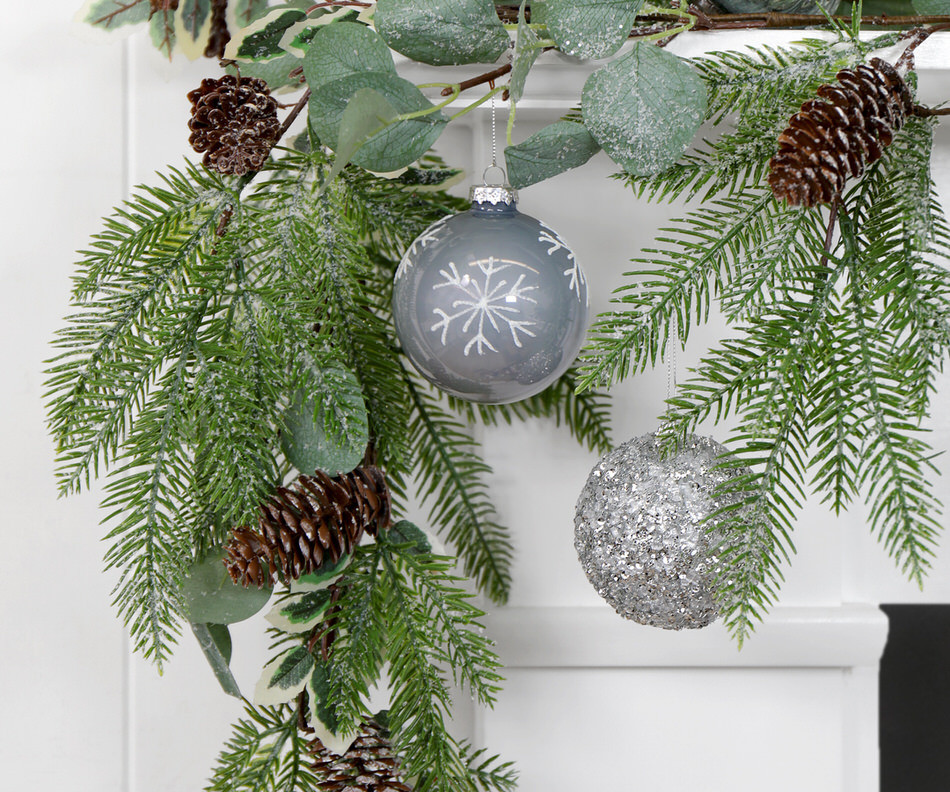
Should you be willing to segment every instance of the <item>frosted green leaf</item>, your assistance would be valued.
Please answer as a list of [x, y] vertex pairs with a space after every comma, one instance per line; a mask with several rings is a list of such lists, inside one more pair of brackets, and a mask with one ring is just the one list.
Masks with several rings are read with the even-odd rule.
[[514, 188], [522, 188], [585, 164], [601, 147], [582, 123], [568, 121], [560, 121], [546, 127], [519, 144], [507, 147], [504, 153], [510, 182]]
[[[382, 95], [399, 115], [431, 110], [433, 106], [416, 86], [392, 73], [378, 72], [365, 72], [348, 76], [322, 85], [311, 94], [309, 106], [310, 120], [320, 140], [330, 147], [337, 145], [343, 113], [351, 97], [360, 89], [370, 88]], [[395, 121], [365, 141], [352, 158], [353, 163], [370, 171], [381, 172], [395, 171], [412, 163], [424, 154], [438, 138], [447, 122], [441, 112], [435, 111], [414, 118]]]
[[224, 692], [237, 698], [242, 697], [238, 684], [231, 671], [229, 665], [231, 654], [231, 638], [227, 626], [219, 624], [200, 624], [192, 623], [191, 627], [201, 648]]
[[358, 12], [352, 8], [342, 7], [331, 12], [327, 11], [319, 11], [315, 15], [296, 23], [286, 30], [279, 43], [280, 47], [287, 52], [302, 58], [306, 53], [312, 40], [322, 27], [342, 21], [355, 21], [358, 17]]
[[152, 14], [149, 20], [149, 29], [150, 37], [155, 47], [166, 56], [171, 59], [176, 43], [175, 18], [175, 12], [170, 9], [161, 9]]
[[179, 48], [189, 59], [194, 60], [203, 55], [211, 31], [211, 0], [180, 0], [175, 17], [175, 28], [176, 40]]
[[317, 591], [326, 589], [341, 575], [352, 559], [352, 555], [344, 555], [335, 562], [325, 562], [315, 571], [290, 582], [290, 588], [292, 593]]
[[616, 52], [628, 38], [644, 0], [544, 0], [531, 6], [534, 13], [536, 5], [543, 8], [542, 17], [550, 35], [563, 53], [583, 58], [604, 58]]
[[228, 3], [227, 12], [228, 29], [233, 32], [241, 28], [246, 27], [266, 13], [268, 0], [236, 0], [232, 0]]
[[298, 646], [281, 654], [265, 666], [255, 690], [254, 703], [259, 706], [273, 706], [289, 702], [305, 687], [314, 667], [314, 658], [305, 646]]
[[525, 16], [525, 4], [527, 0], [523, 1], [519, 10], [516, 42], [512, 62], [512, 68], [509, 86], [510, 97], [512, 102], [517, 103], [523, 95], [524, 86], [528, 73], [541, 52], [541, 48], [538, 44], [539, 40], [531, 27], [527, 24]]
[[705, 116], [706, 94], [704, 83], [687, 62], [664, 50], [651, 45], [638, 43], [630, 52], [597, 71], [586, 82], [582, 96], [582, 112], [585, 125], [609, 156], [629, 173], [639, 176], [653, 176], [672, 166], [690, 144]]
[[307, 686], [310, 709], [310, 724], [315, 729], [315, 734], [327, 749], [339, 755], [347, 751], [357, 736], [357, 732], [347, 735], [337, 735], [338, 723], [331, 707], [327, 703], [330, 695], [327, 665], [317, 660]]
[[[326, 367], [315, 379], [309, 393], [298, 393], [293, 404], [283, 416], [283, 430], [281, 434], [281, 448], [288, 461], [299, 471], [310, 474], [319, 469], [333, 475], [349, 472], [361, 462], [369, 439], [368, 417], [360, 385], [355, 375], [341, 363]], [[321, 379], [332, 380], [332, 385], [325, 388], [321, 385]]]
[[291, 54], [285, 54], [280, 57], [262, 61], [242, 61], [237, 69], [234, 65], [227, 68], [227, 72], [235, 75], [239, 72], [242, 77], [255, 77], [264, 80], [273, 91], [281, 87], [293, 84], [299, 86], [299, 77], [290, 77], [290, 72], [301, 65], [301, 59]]
[[131, 3], [124, 0], [88, 0], [77, 13], [77, 18], [90, 25], [105, 30], [114, 30], [120, 27], [144, 22], [149, 19], [150, 7], [149, 0], [137, 0]]
[[250, 618], [264, 607], [272, 593], [270, 588], [245, 587], [232, 581], [223, 562], [223, 551], [217, 548], [204, 559], [190, 567], [182, 583], [181, 590], [186, 614], [191, 622], [200, 623], [230, 624]]
[[365, 141], [391, 123], [397, 113], [383, 96], [371, 88], [365, 88], [357, 91], [346, 106], [341, 120], [338, 143], [334, 148], [335, 158], [327, 181], [332, 181], [342, 170]]
[[[304, 75], [312, 92], [326, 84], [356, 74], [367, 72], [380, 72], [395, 75], [395, 67], [391, 53], [383, 40], [376, 32], [365, 26], [351, 22], [338, 22], [318, 30], [311, 43], [303, 62]], [[328, 145], [336, 144], [335, 137]]]
[[416, 525], [406, 520], [402, 520], [392, 525], [386, 535], [386, 539], [393, 544], [407, 544], [412, 545], [409, 551], [413, 554], [423, 554], [432, 552], [431, 543], [426, 533]]
[[315, 622], [322, 620], [330, 605], [331, 595], [328, 589], [292, 596], [279, 602], [265, 617], [269, 623], [281, 631], [291, 633], [299, 633], [308, 631], [313, 627]]
[[281, 48], [280, 43], [286, 31], [295, 24], [306, 18], [306, 13], [297, 9], [275, 9], [233, 35], [226, 48], [224, 58], [246, 61], [265, 61], [288, 54]]
[[917, 13], [923, 15], [950, 15], [950, 0], [912, 0], [912, 6]]
[[493, 63], [509, 47], [510, 39], [497, 15], [492, 0], [378, 0], [375, 16], [376, 28], [391, 48], [414, 60], [433, 65], [443, 65], [477, 63]]

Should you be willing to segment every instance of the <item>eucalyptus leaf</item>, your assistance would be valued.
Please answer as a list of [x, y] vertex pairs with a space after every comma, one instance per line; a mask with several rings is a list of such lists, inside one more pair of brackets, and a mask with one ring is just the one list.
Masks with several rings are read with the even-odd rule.
[[519, 144], [507, 147], [504, 153], [510, 182], [514, 188], [522, 188], [585, 164], [601, 147], [583, 124], [571, 121], [560, 121], [545, 127]]
[[[321, 141], [331, 147], [337, 145], [344, 111], [351, 98], [361, 89], [370, 88], [378, 93], [401, 115], [432, 110], [433, 106], [416, 86], [392, 73], [380, 72], [365, 72], [348, 76], [324, 84], [312, 92], [309, 105], [310, 120]], [[366, 140], [352, 158], [353, 163], [370, 171], [381, 172], [395, 171], [414, 162], [426, 152], [438, 138], [447, 122], [441, 111], [434, 111], [409, 119], [397, 120]]]
[[149, 0], [134, 0], [130, 2], [122, 0], [87, 0], [77, 14], [77, 18], [88, 24], [103, 30], [111, 31], [121, 27], [137, 24], [148, 20], [151, 9]]
[[340, 173], [356, 152], [370, 137], [389, 125], [397, 114], [395, 110], [381, 94], [369, 87], [357, 91], [348, 103], [341, 120], [338, 143], [334, 148], [335, 158], [327, 181], [332, 181]]
[[331, 12], [322, 12], [317, 15], [309, 17], [293, 25], [286, 30], [279, 43], [282, 49], [301, 58], [305, 56], [311, 42], [322, 27], [342, 21], [355, 21], [358, 17], [358, 13], [354, 8], [341, 7]]
[[609, 156], [629, 173], [639, 176], [653, 176], [672, 166], [690, 144], [705, 116], [707, 97], [704, 83], [687, 62], [664, 50], [648, 44], [637, 43], [629, 53], [613, 61], [590, 76], [585, 85], [582, 96], [582, 112], [585, 125]]
[[315, 734], [327, 749], [339, 755], [345, 753], [352, 744], [358, 733], [354, 732], [348, 735], [341, 735], [336, 733], [339, 727], [338, 722], [333, 712], [333, 708], [328, 703], [330, 695], [328, 669], [322, 661], [316, 661], [312, 674], [307, 683], [307, 687], [310, 709], [310, 724], [315, 729]]
[[223, 551], [219, 549], [210, 553], [206, 558], [190, 567], [181, 585], [181, 591], [186, 613], [190, 621], [197, 623], [231, 624], [249, 618], [261, 610], [270, 598], [271, 589], [235, 584], [230, 577], [223, 562]]
[[519, 10], [516, 42], [512, 62], [512, 68], [509, 86], [510, 98], [513, 103], [517, 103], [522, 97], [527, 76], [529, 72], [541, 51], [538, 37], [526, 21], [525, 14], [525, 4], [528, 0], [524, 0]]
[[306, 18], [306, 13], [300, 9], [275, 9], [234, 34], [225, 49], [224, 58], [245, 61], [264, 61], [284, 56], [286, 52], [280, 45], [283, 36], [290, 27]]
[[299, 633], [309, 631], [318, 622], [323, 619], [330, 605], [331, 595], [329, 590], [325, 589], [291, 596], [278, 603], [265, 617], [269, 623], [281, 631], [291, 633]]
[[376, 7], [375, 20], [376, 28], [391, 48], [414, 60], [432, 65], [445, 65], [475, 63], [491, 63], [498, 59], [510, 45], [510, 39], [496, 12], [492, 0], [379, 0]]
[[264, 80], [273, 91], [285, 86], [294, 85], [299, 87], [299, 77], [291, 77], [290, 73], [295, 69], [301, 66], [301, 59], [292, 54], [285, 54], [280, 57], [259, 61], [243, 61], [238, 64], [227, 67], [227, 72], [235, 75], [239, 73], [243, 77], [255, 77]]
[[291, 581], [290, 588], [292, 593], [318, 591], [326, 589], [341, 575], [352, 559], [352, 555], [344, 555], [335, 562], [326, 562], [313, 572], [302, 576], [296, 580]]
[[912, 6], [917, 13], [923, 15], [950, 15], [950, 0], [912, 0]]
[[362, 25], [351, 22], [339, 22], [318, 30], [312, 41], [303, 62], [304, 75], [312, 92], [326, 84], [353, 75], [368, 72], [378, 72], [396, 74], [393, 58], [385, 42], [376, 32]]
[[219, 624], [210, 624], [192, 623], [191, 628], [201, 648], [224, 692], [237, 698], [242, 697], [238, 684], [229, 667], [232, 647], [230, 634], [227, 626]]
[[212, 0], [180, 0], [175, 17], [175, 31], [178, 47], [189, 59], [194, 60], [203, 56], [210, 34], [212, 18]]
[[[355, 375], [342, 364], [335, 363], [318, 372], [308, 393], [298, 393], [293, 404], [283, 417], [283, 429], [280, 440], [282, 451], [290, 463], [301, 472], [312, 474], [317, 468], [333, 475], [349, 472], [361, 462], [369, 439], [368, 417], [360, 385]], [[332, 393], [339, 397], [332, 403], [321, 397], [320, 378], [333, 378]]]
[[532, 12], [537, 7], [543, 8], [542, 15], [550, 35], [563, 53], [583, 58], [604, 58], [616, 52], [628, 38], [644, 0], [541, 0], [532, 5]]
[[447, 189], [460, 181], [466, 173], [461, 169], [443, 168], [421, 168], [409, 167], [394, 180], [407, 187], [420, 191], [430, 190], [434, 191]]
[[305, 687], [314, 667], [314, 658], [305, 646], [297, 646], [280, 654], [266, 665], [255, 690], [254, 703], [259, 706], [273, 706], [289, 702]]
[[415, 555], [432, 553], [432, 546], [428, 536], [421, 528], [406, 520], [402, 520], [392, 525], [386, 535], [386, 540], [394, 544], [406, 544], [411, 545], [409, 552]]
[[175, 12], [170, 9], [160, 9], [154, 12], [149, 19], [149, 32], [153, 45], [171, 60], [176, 44]]

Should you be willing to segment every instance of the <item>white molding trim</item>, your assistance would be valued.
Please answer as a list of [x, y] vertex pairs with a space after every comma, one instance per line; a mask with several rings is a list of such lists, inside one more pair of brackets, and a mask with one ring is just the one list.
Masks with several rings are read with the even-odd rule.
[[607, 607], [568, 607], [502, 608], [486, 617], [486, 628], [504, 665], [509, 668], [641, 668], [646, 667], [747, 668], [867, 668], [876, 670], [886, 642], [888, 630], [887, 616], [876, 606], [868, 604], [845, 604], [838, 606], [808, 607], [779, 607], [771, 611], [740, 652], [720, 622], [702, 630], [676, 632], [647, 627], [623, 620]]

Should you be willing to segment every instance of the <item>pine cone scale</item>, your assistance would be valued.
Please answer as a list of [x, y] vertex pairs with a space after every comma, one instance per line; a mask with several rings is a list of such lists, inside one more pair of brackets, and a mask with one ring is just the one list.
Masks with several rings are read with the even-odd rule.
[[313, 476], [302, 475], [288, 487], [279, 487], [259, 508], [258, 532], [244, 526], [234, 529], [227, 547], [225, 562], [232, 579], [245, 585], [273, 584], [273, 574], [279, 571], [285, 580], [296, 579], [316, 570], [327, 561], [335, 562], [352, 551], [359, 543], [364, 532], [374, 535], [389, 525], [391, 519], [389, 494], [384, 475], [377, 468], [358, 468], [352, 472], [333, 478], [318, 470]]

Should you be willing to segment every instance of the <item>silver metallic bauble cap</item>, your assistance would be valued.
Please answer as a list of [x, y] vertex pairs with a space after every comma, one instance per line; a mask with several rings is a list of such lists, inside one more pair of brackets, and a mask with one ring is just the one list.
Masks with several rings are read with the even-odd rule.
[[[518, 200], [517, 192], [508, 182], [506, 173], [500, 166], [492, 165], [483, 172], [483, 185], [473, 185], [470, 189], [470, 199], [471, 203], [514, 206]], [[489, 183], [488, 177], [489, 171], [498, 171], [503, 179], [500, 183]]]

